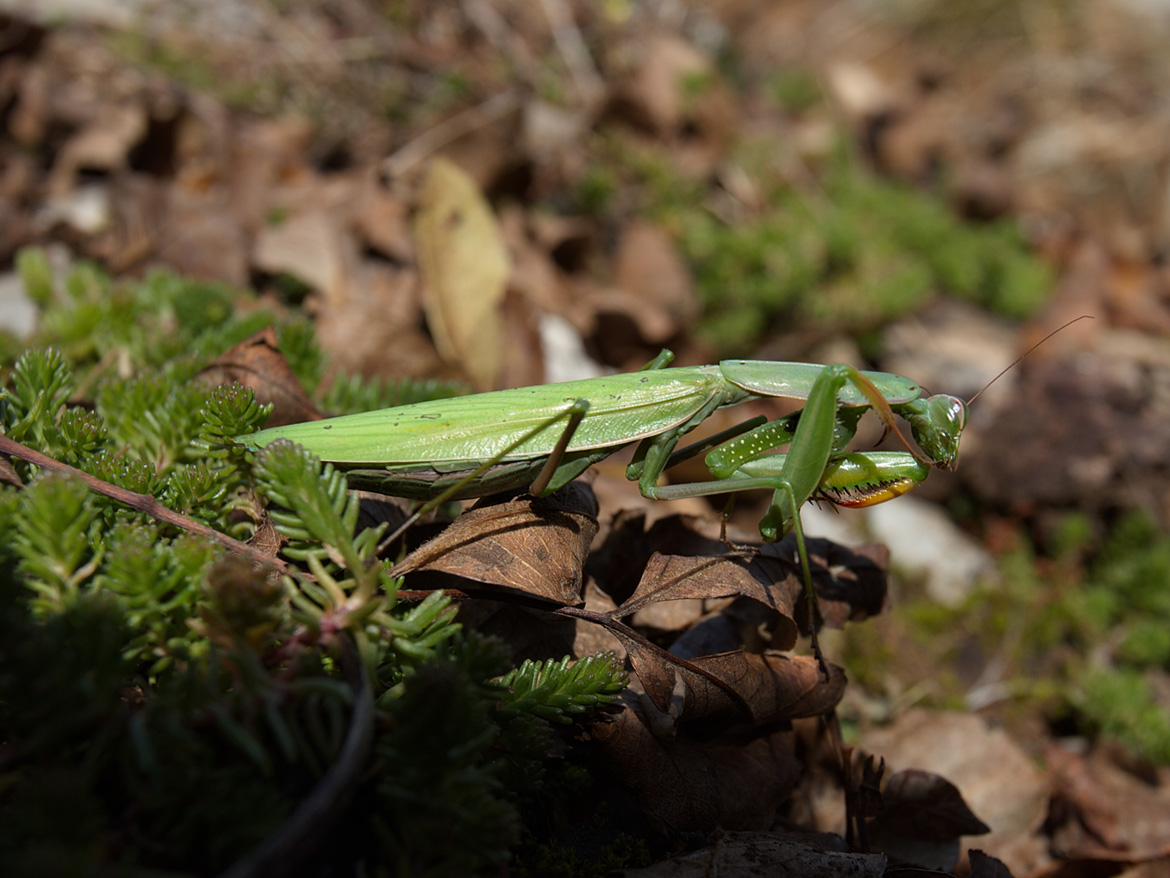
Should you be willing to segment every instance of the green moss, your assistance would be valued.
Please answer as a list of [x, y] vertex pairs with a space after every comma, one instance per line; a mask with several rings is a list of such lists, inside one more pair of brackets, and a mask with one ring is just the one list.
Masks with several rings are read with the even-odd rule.
[[1073, 701], [1087, 720], [1101, 735], [1118, 740], [1141, 757], [1160, 764], [1170, 764], [1170, 710], [1154, 701], [1148, 682], [1139, 671], [1131, 671], [1094, 669], [1085, 675], [1076, 690]]
[[774, 73], [767, 81], [766, 88], [771, 97], [785, 110], [798, 113], [806, 111], [822, 103], [824, 98], [820, 84], [812, 71], [796, 68], [791, 68]]

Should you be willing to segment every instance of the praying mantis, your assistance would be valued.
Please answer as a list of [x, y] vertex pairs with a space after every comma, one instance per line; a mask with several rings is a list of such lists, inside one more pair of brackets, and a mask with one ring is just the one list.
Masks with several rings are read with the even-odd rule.
[[[766, 488], [774, 495], [760, 526], [761, 537], [770, 542], [794, 532], [811, 614], [816, 599], [799, 511], [804, 502], [817, 498], [856, 508], [894, 498], [924, 481], [932, 467], [954, 468], [968, 404], [950, 395], [923, 396], [917, 383], [896, 374], [860, 371], [851, 366], [727, 359], [716, 365], [668, 368], [674, 355], [665, 350], [638, 372], [458, 397], [264, 430], [240, 439], [256, 450], [282, 438], [299, 444], [346, 472], [351, 487], [432, 502], [483, 496], [503, 490], [527, 488], [535, 495], [549, 494], [621, 448], [639, 443], [626, 473], [645, 497], [664, 500]], [[774, 420], [757, 417], [685, 449], [676, 450], [679, 440], [718, 409], [763, 397], [781, 397], [805, 402], [800, 412]], [[906, 452], [847, 452], [861, 417], [870, 408], [902, 440]], [[659, 486], [660, 475], [673, 465], [703, 452], [714, 481]], [[908, 422], [921, 453], [913, 449], [898, 430], [895, 414]], [[787, 454], [771, 453], [787, 444]]]

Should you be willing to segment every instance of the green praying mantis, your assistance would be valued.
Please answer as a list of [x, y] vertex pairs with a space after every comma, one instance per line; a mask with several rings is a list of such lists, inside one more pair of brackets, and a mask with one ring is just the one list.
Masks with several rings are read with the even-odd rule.
[[[932, 466], [953, 469], [968, 412], [966, 403], [950, 395], [923, 396], [917, 383], [895, 374], [857, 371], [853, 366], [725, 359], [717, 365], [668, 368], [673, 355], [667, 350], [638, 372], [445, 399], [264, 430], [241, 439], [253, 450], [282, 439], [297, 443], [346, 472], [351, 487], [431, 502], [484, 496], [503, 490], [526, 488], [538, 496], [553, 492], [620, 448], [639, 443], [626, 473], [645, 497], [664, 500], [766, 488], [774, 494], [759, 529], [768, 542], [794, 532], [810, 609], [814, 613], [815, 595], [799, 512], [804, 503], [815, 498], [850, 507], [868, 506], [896, 497], [924, 481]], [[801, 411], [775, 420], [754, 418], [689, 447], [676, 451], [680, 439], [718, 409], [762, 397], [781, 397], [805, 402]], [[906, 452], [847, 452], [861, 416], [871, 408], [902, 441]], [[660, 486], [660, 476], [673, 465], [704, 452], [714, 481]], [[898, 430], [895, 415], [908, 422], [921, 452], [915, 451]], [[787, 444], [787, 454], [771, 453]]]

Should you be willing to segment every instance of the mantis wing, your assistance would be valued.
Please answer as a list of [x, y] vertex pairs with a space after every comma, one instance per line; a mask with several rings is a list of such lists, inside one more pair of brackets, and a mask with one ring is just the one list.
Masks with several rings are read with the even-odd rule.
[[[276, 428], [256, 433], [244, 440], [250, 447], [259, 447], [281, 438], [299, 443], [328, 461], [348, 465], [382, 465], [487, 460], [582, 398], [589, 402], [589, 411], [576, 430], [567, 451], [583, 451], [623, 445], [667, 431], [683, 423], [713, 397], [728, 394], [727, 405], [747, 396], [722, 380], [716, 366], [638, 372], [445, 399]], [[540, 432], [500, 459], [506, 461], [550, 455], [561, 433], [553, 428]]]

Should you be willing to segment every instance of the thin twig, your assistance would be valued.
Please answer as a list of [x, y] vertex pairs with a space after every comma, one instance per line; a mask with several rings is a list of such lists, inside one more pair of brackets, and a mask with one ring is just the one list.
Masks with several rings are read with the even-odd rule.
[[134, 492], [105, 481], [54, 459], [14, 441], [0, 434], [0, 453], [23, 460], [46, 470], [64, 473], [81, 480], [92, 490], [157, 520], [211, 539], [231, 550], [242, 554], [260, 563], [271, 564], [287, 574], [292, 572], [286, 562], [218, 531], [166, 507], [151, 496]]

